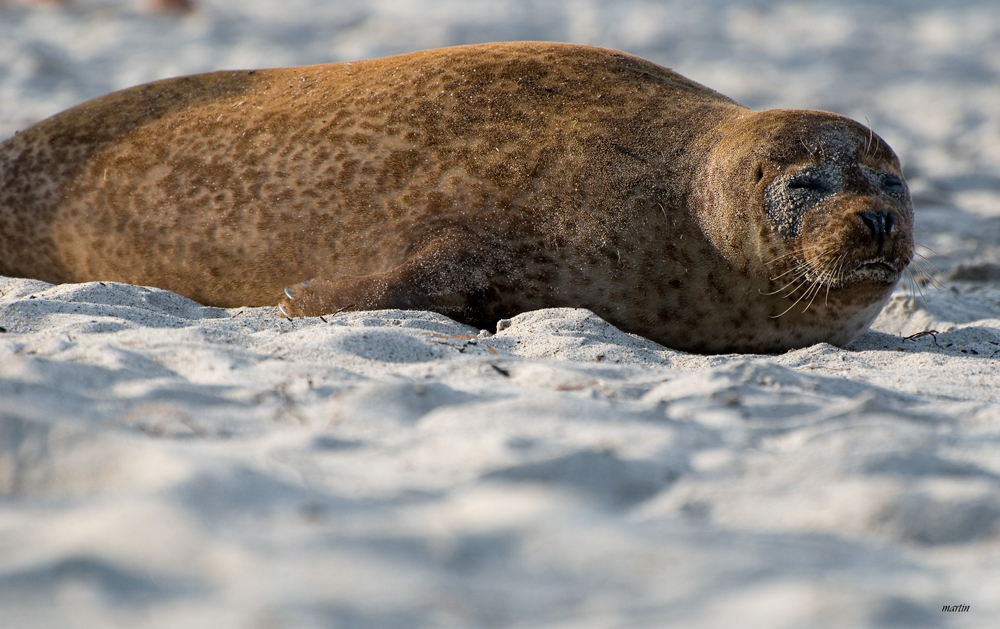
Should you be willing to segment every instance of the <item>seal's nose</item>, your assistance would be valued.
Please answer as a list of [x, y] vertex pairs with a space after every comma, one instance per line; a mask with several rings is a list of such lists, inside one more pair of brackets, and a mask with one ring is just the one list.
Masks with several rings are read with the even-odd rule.
[[884, 242], [891, 235], [894, 223], [893, 215], [886, 210], [860, 212], [858, 215], [869, 231], [873, 239], [877, 240], [878, 246], [877, 254], [881, 252]]

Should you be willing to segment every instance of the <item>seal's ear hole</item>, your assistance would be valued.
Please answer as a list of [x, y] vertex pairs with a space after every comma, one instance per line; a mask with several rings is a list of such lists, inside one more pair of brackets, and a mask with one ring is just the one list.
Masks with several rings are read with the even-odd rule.
[[758, 165], [756, 170], [755, 177], [755, 182], [759, 183], [763, 178], [764, 174], [763, 171], [763, 167], [762, 165]]

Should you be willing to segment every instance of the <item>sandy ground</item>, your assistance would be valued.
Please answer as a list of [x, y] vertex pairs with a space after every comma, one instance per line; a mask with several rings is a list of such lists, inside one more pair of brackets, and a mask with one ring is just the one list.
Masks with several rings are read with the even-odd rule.
[[[909, 276], [871, 330], [846, 349], [822, 344], [778, 356], [689, 356], [621, 332], [584, 310], [526, 312], [492, 335], [425, 312], [383, 311], [288, 322], [269, 309], [209, 309], [162, 290], [107, 283], [55, 286], [31, 280], [0, 278], [0, 627], [852, 627], [985, 627], [1000, 617], [1000, 118], [1000, 3], [985, 1], [653, 2], [307, 1], [200, 1], [198, 11], [183, 18], [145, 15], [134, 2], [78, 0], [64, 9], [0, 5], [0, 138], [87, 98], [156, 78], [216, 69], [278, 66], [354, 59], [447, 45], [511, 39], [557, 40], [610, 46], [653, 59], [753, 107], [821, 107], [870, 123], [901, 155], [915, 200], [921, 276], [936, 280], [920, 290]], [[941, 612], [942, 605], [969, 605], [968, 612]]]

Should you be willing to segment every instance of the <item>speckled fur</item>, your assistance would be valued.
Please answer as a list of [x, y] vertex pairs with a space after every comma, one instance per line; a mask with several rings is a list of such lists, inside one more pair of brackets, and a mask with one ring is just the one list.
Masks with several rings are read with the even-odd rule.
[[779, 351], [823, 341], [845, 344], [869, 325], [896, 283], [862, 278], [787, 310], [808, 287], [767, 295], [787, 284], [787, 272], [829, 244], [863, 262], [873, 245], [856, 213], [876, 206], [895, 213], [898, 227], [887, 247], [904, 267], [912, 252], [912, 207], [849, 175], [842, 191], [802, 216], [800, 234], [783, 238], [765, 206], [767, 186], [794, 169], [823, 163], [826, 147], [848, 163], [899, 174], [899, 163], [885, 143], [856, 123], [828, 113], [784, 110], [755, 112], [662, 67], [624, 53], [591, 47], [529, 42], [458, 47], [365, 61], [283, 69], [213, 73], [163, 81], [110, 94], [44, 121], [0, 144], [0, 273], [59, 282], [106, 280], [158, 286], [214, 306], [273, 305], [291, 284], [284, 308], [295, 317], [339, 310], [394, 307], [431, 309], [483, 328], [523, 310], [556, 306], [586, 307], [624, 329], [679, 349], [704, 352]]

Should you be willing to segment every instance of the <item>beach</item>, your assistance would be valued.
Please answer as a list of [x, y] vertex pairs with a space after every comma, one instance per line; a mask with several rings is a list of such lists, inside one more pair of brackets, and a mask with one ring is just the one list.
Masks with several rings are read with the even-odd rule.
[[704, 2], [374, 1], [200, 2], [188, 16], [155, 15], [126, 0], [78, 0], [65, 7], [0, 4], [0, 139], [89, 98], [155, 79], [197, 72], [347, 61], [444, 46], [506, 40], [548, 40], [607, 46], [651, 59], [755, 109], [799, 107], [834, 111], [871, 126], [899, 154], [914, 203], [918, 257], [872, 328], [846, 347], [821, 344], [776, 355], [697, 355], [676, 351], [619, 330], [587, 310], [566, 308], [524, 312], [495, 329], [479, 330], [430, 312], [389, 310], [284, 320], [274, 308], [211, 308], [161, 289], [104, 282], [58, 285], [23, 278], [0, 278], [0, 628], [13, 627], [623, 627], [984, 627], [1000, 613], [1000, 296], [1000, 4], [984, 1]]

